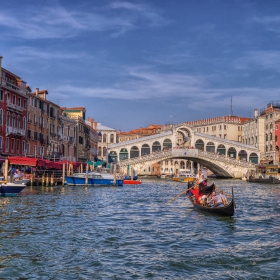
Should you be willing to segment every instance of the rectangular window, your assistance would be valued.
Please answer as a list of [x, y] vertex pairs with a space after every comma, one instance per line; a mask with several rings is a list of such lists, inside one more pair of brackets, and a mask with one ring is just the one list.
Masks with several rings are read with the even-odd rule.
[[5, 141], [6, 147], [6, 152], [9, 152], [9, 138], [6, 138], [6, 143]]
[[26, 110], [27, 106], [27, 102], [28, 101], [24, 100], [24, 107]]
[[0, 100], [3, 100], [4, 98], [3, 90], [0, 90]]
[[18, 98], [18, 106], [21, 106], [21, 98]]
[[36, 145], [34, 145], [33, 150], [34, 155], [36, 156], [37, 152], [36, 147]]
[[22, 141], [22, 153], [26, 153], [26, 149], [25, 151], [26, 148], [25, 145], [25, 141]]
[[11, 148], [13, 152], [14, 150], [14, 139], [12, 139], [12, 141]]
[[278, 130], [278, 124], [276, 124], [276, 130]]
[[16, 148], [17, 152], [19, 152], [19, 149], [20, 141], [21, 140], [17, 139]]
[[4, 138], [0, 137], [0, 153], [2, 153], [2, 149], [3, 139]]
[[13, 102], [11, 103], [16, 104], [16, 98], [14, 94], [13, 97]]

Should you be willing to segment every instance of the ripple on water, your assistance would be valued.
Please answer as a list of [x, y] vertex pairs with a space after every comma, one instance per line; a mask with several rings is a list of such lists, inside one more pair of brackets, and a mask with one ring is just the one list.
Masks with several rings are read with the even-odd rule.
[[218, 186], [223, 188], [226, 193], [230, 193], [233, 185], [237, 207], [235, 217], [221, 217], [195, 211], [183, 195], [166, 206], [167, 201], [183, 191], [186, 185], [167, 181], [146, 180], [139, 186], [84, 188], [86, 187], [27, 188], [20, 197], [12, 198], [2, 198], [0, 208], [0, 264], [0, 279], [89, 279], [277, 279], [280, 253], [279, 237], [280, 188], [273, 185], [260, 186], [236, 180], [223, 180], [217, 181]]

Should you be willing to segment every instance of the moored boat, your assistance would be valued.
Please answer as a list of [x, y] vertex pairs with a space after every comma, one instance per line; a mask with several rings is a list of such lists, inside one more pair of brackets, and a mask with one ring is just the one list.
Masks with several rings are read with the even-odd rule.
[[233, 189], [232, 187], [232, 199], [230, 203], [226, 205], [221, 207], [217, 207], [213, 206], [211, 207], [202, 205], [193, 201], [191, 197], [188, 193], [187, 191], [186, 195], [187, 197], [190, 201], [196, 210], [205, 212], [212, 213], [224, 216], [233, 216], [235, 211], [235, 206]]
[[26, 184], [24, 183], [20, 184], [10, 183], [9, 182], [5, 183], [2, 182], [0, 185], [0, 196], [4, 197], [9, 196], [17, 196], [26, 186]]
[[123, 182], [123, 184], [133, 184], [134, 185], [143, 183], [140, 181], [142, 180], [134, 180], [124, 179]]
[[[109, 173], [103, 173], [92, 172], [88, 173], [88, 177], [87, 179], [86, 177], [86, 173], [74, 173], [73, 175], [65, 176], [66, 183], [69, 185], [80, 186], [86, 185], [97, 186], [115, 186], [113, 185], [122, 186], [123, 184], [123, 180], [121, 179], [114, 179], [114, 175]], [[88, 181], [86, 184], [86, 178]]]

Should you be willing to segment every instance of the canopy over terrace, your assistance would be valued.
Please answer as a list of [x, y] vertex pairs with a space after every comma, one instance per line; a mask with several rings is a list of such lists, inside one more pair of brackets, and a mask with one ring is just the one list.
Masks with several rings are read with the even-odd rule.
[[68, 165], [66, 164], [71, 164], [73, 165], [73, 169], [77, 170], [80, 166], [82, 163], [84, 169], [86, 165], [87, 164], [83, 163], [67, 161], [60, 161], [56, 162], [38, 158], [21, 157], [15, 156], [13, 157], [8, 157], [9, 163], [12, 165], [19, 165], [23, 166], [23, 165], [31, 167], [41, 167], [47, 169], [53, 169], [62, 170], [63, 166], [63, 164]]

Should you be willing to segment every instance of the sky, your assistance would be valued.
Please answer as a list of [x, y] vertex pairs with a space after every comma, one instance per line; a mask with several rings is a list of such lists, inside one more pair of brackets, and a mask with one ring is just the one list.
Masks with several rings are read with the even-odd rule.
[[86, 107], [86, 115], [105, 126], [124, 131], [156, 124], [178, 123], [233, 114], [242, 117], [252, 117], [255, 109], [264, 109], [271, 100], [280, 100], [280, 1], [212, 0], [145, 0], [134, 1], [80, 0], [10, 0], [1, 2], [0, 17], [0, 55], [3, 56], [2, 67], [21, 77], [35, 92], [36, 88], [48, 90], [48, 99], [64, 107]]

